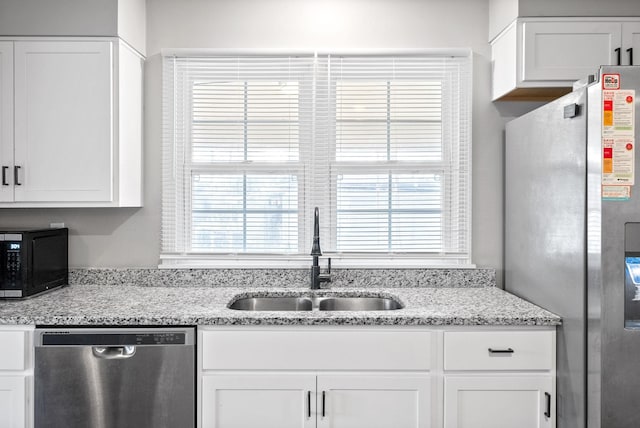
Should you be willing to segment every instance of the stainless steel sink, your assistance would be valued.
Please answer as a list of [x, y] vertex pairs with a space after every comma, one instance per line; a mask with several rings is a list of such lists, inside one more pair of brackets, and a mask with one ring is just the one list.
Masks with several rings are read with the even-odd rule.
[[232, 303], [229, 307], [231, 309], [249, 311], [311, 311], [313, 308], [313, 304], [311, 299], [303, 297], [287, 297], [277, 296], [275, 297], [261, 297], [241, 298]]
[[319, 303], [319, 310], [324, 311], [384, 311], [402, 309], [402, 305], [394, 299], [386, 297], [329, 297], [322, 299]]
[[229, 309], [249, 311], [385, 311], [402, 309], [403, 305], [395, 299], [390, 297], [370, 296], [360, 296], [356, 297], [346, 296], [270, 296], [248, 297], [238, 299], [234, 301], [229, 305]]

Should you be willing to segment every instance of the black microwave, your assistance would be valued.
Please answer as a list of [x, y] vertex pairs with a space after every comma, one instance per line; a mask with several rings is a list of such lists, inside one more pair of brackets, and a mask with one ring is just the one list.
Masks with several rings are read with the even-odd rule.
[[0, 298], [21, 298], [30, 296], [61, 286], [68, 284], [68, 228], [58, 228], [56, 229], [12, 230], [0, 230]]

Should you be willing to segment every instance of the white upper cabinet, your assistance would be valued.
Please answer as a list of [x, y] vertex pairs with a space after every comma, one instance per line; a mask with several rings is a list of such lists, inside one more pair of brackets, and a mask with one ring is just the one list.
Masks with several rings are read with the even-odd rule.
[[594, 74], [600, 65], [629, 65], [634, 46], [640, 42], [640, 19], [609, 18], [520, 18], [516, 20], [495, 38], [491, 41], [492, 49], [493, 77], [492, 98], [506, 100], [512, 99], [549, 100], [569, 92], [574, 82]]
[[0, 42], [0, 163], [1, 167], [0, 202], [13, 201], [13, 189], [9, 181], [14, 169], [13, 160], [13, 42]]
[[1, 42], [0, 52], [13, 50], [14, 64], [2, 65], [2, 87], [13, 92], [13, 99], [7, 102], [3, 92], [1, 118], [8, 130], [3, 129], [0, 158], [3, 174], [2, 190], [0, 207], [83, 207], [142, 206], [142, 59], [138, 53], [117, 39], [76, 39], [54, 40], [40, 39]]
[[622, 53], [622, 65], [640, 65], [640, 22], [629, 22], [624, 25], [622, 29], [622, 35], [624, 50]]

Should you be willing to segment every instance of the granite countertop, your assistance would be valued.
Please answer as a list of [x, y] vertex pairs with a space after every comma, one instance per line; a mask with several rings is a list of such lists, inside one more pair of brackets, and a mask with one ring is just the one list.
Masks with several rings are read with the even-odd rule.
[[[72, 325], [76, 326], [155, 325], [392, 325], [425, 326], [460, 325], [473, 326], [484, 325], [507, 326], [552, 326], [561, 324], [561, 318], [496, 287], [466, 288], [335, 288], [313, 292], [300, 288], [275, 288], [189, 287], [158, 287], [127, 285], [70, 285], [36, 297], [18, 301], [0, 301], [0, 325]], [[330, 312], [318, 311], [302, 312], [252, 312], [227, 309], [227, 304], [239, 296], [258, 296], [267, 293], [284, 295], [337, 294], [355, 296], [361, 295], [392, 296], [404, 304], [404, 309], [390, 311]]]

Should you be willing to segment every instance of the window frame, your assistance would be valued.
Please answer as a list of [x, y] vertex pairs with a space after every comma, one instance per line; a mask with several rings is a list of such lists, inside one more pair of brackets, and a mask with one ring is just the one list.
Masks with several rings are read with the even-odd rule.
[[[313, 156], [310, 149], [299, 146], [299, 157], [295, 167], [290, 163], [280, 165], [285, 169], [298, 171], [299, 240], [300, 254], [236, 253], [226, 252], [192, 252], [167, 251], [164, 246], [165, 234], [165, 224], [163, 212], [163, 247], [160, 254], [160, 268], [201, 268], [205, 267], [228, 268], [297, 268], [309, 266], [309, 257], [306, 253], [304, 245], [311, 242], [311, 225], [308, 219], [312, 218], [312, 208], [322, 196], [305, 194], [313, 178], [310, 163]], [[447, 268], [473, 267], [471, 246], [471, 94], [466, 95], [466, 133], [468, 137], [467, 160], [467, 199], [464, 204], [466, 209], [462, 216], [466, 219], [467, 251], [464, 260], [454, 255], [417, 252], [406, 253], [334, 252], [325, 252], [325, 256], [331, 257], [334, 266], [343, 268], [400, 267], [412, 268], [421, 267]], [[166, 73], [167, 63], [172, 58], [198, 56], [261, 55], [307, 55], [312, 54], [316, 57], [324, 55], [375, 55], [386, 56], [409, 55], [427, 55], [468, 57], [469, 74], [466, 86], [471, 92], [472, 56], [470, 49], [442, 49], [351, 51], [344, 52], [336, 51], [328, 52], [265, 50], [175, 49], [163, 49], [163, 94], [166, 90], [167, 80], [176, 78]], [[170, 132], [165, 132], [167, 111], [163, 115], [163, 211], [168, 208], [165, 199], [171, 199], [181, 183], [175, 176], [168, 179], [176, 182], [168, 188], [169, 197], [165, 198], [167, 168], [165, 164], [169, 162], [175, 164], [181, 161], [166, 155], [171, 149]], [[208, 166], [204, 169], [216, 169], [217, 175], [222, 170], [231, 171], [239, 166], [247, 170], [273, 170], [274, 164], [251, 162], [231, 164]], [[321, 212], [321, 222], [326, 229], [327, 223], [332, 236], [328, 239], [335, 240], [336, 224], [335, 214], [323, 220]], [[191, 171], [199, 169], [190, 162], [190, 170], [184, 165], [182, 181], [187, 181], [189, 185], [184, 194], [191, 194]], [[335, 183], [336, 171], [348, 165], [338, 166], [334, 155], [329, 167], [331, 183]], [[427, 171], [420, 169], [421, 173], [443, 170], [437, 166], [445, 164], [446, 149], [443, 153], [443, 159]], [[189, 205], [192, 198], [184, 197], [186, 205], [182, 207], [184, 216], [190, 213]], [[423, 169], [425, 161], [412, 166]], [[176, 222], [188, 220], [177, 215]], [[313, 107], [315, 116], [316, 101], [314, 93]], [[454, 182], [446, 182], [445, 186], [453, 186]], [[317, 136], [314, 126], [312, 140]], [[174, 174], [179, 175], [178, 168], [174, 168]], [[163, 98], [163, 109], [168, 108]], [[362, 165], [351, 165], [358, 170]], [[443, 223], [455, 220], [443, 219]], [[181, 237], [173, 237], [177, 242]], [[325, 229], [322, 235], [327, 238]]]

